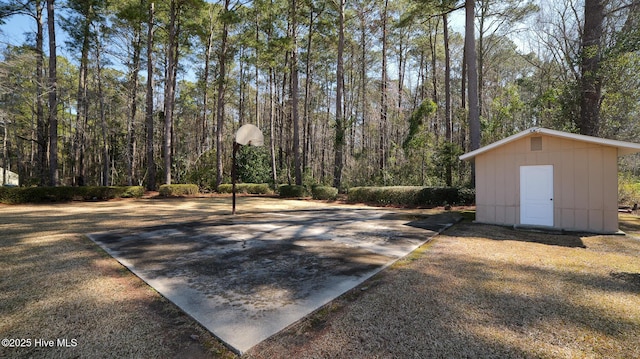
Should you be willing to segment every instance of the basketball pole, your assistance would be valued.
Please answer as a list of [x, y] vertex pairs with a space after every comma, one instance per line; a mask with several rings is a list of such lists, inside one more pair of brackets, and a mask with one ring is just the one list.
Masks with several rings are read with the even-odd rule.
[[236, 133], [232, 153], [232, 167], [231, 171], [232, 181], [232, 215], [236, 215], [236, 193], [237, 171], [237, 152], [242, 145], [253, 146], [262, 146], [264, 142], [264, 138], [262, 133], [256, 125], [246, 124], [241, 126]]
[[236, 189], [237, 165], [236, 161], [237, 153], [238, 150], [241, 145], [235, 141], [234, 142], [232, 154], [232, 209], [232, 215], [236, 215]]

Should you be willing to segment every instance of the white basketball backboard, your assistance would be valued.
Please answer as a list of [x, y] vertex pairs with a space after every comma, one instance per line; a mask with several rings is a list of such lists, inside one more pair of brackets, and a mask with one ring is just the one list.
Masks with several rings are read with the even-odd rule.
[[254, 125], [250, 124], [245, 124], [238, 129], [235, 139], [237, 143], [241, 145], [262, 146], [264, 143], [264, 138], [262, 133], [259, 128]]

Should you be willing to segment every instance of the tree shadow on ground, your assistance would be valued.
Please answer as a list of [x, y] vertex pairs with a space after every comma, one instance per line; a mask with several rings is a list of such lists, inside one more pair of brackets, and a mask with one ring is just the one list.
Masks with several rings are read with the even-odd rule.
[[[90, 237], [142, 278], [161, 290], [162, 294], [177, 303], [187, 295], [194, 301], [202, 301], [205, 305], [192, 310], [214, 333], [239, 351], [244, 351], [253, 337], [247, 335], [245, 339], [237, 339], [229, 334], [241, 326], [263, 327], [269, 330], [290, 324], [291, 313], [305, 314], [317, 308], [318, 303], [325, 303], [410, 252], [435, 233], [416, 224], [422, 221], [440, 222], [438, 215], [416, 218], [406, 218], [390, 215], [389, 210], [350, 209], [332, 209], [247, 213], [236, 216], [152, 226], [94, 234]], [[199, 317], [200, 308], [212, 308], [215, 320]], [[232, 317], [233, 323], [222, 322]]]
[[[633, 346], [624, 346], [640, 329], [638, 321], [604, 309], [598, 301], [585, 300], [584, 293], [603, 293], [605, 298], [615, 298], [621, 293], [633, 296], [637, 291], [623, 282], [602, 274], [584, 273], [568, 268], [550, 268], [512, 263], [507, 267], [499, 260], [492, 260], [491, 255], [472, 258], [449, 251], [450, 247], [442, 246], [436, 255], [427, 254], [407, 265], [385, 271], [339, 298], [329, 306], [251, 350], [247, 358], [268, 358], [273, 355], [308, 357], [342, 357], [346, 355], [353, 358], [390, 357], [443, 357], [530, 358], [556, 356], [560, 353], [567, 357], [584, 356], [607, 357], [607, 344], [617, 347], [615, 354], [621, 357], [637, 354]], [[333, 343], [329, 348], [321, 343]]]
[[610, 275], [613, 278], [621, 280], [635, 287], [640, 294], [640, 273], [618, 272], [611, 272]]
[[[152, 268], [145, 274], [153, 279], [160, 277], [187, 276], [190, 283], [208, 296], [221, 296], [233, 292], [243, 295], [253, 295], [262, 291], [267, 287], [289, 293], [290, 299], [304, 298], [327, 282], [329, 277], [359, 277], [384, 266], [396, 258], [358, 247], [360, 240], [365, 246], [372, 242], [383, 245], [422, 240], [415, 235], [357, 224], [373, 220], [391, 219], [373, 210], [348, 209], [347, 213], [337, 210], [278, 211], [278, 216], [271, 216], [247, 214], [243, 216], [141, 227], [134, 230], [122, 230], [90, 235], [93, 240], [109, 248], [112, 253], [129, 261], [139, 268]], [[339, 236], [349, 240], [348, 244], [335, 240]]]
[[535, 243], [572, 248], [587, 248], [579, 233], [564, 233], [560, 234], [556, 232], [535, 230], [517, 229], [510, 227], [484, 224], [467, 222], [463, 222], [447, 231], [447, 234], [459, 237], [480, 237], [492, 240], [501, 241], [514, 241]]
[[635, 234], [640, 234], [640, 217], [634, 215], [626, 214], [622, 214], [619, 218], [619, 226], [622, 231], [627, 232], [635, 232]]
[[168, 206], [141, 204], [146, 210], [139, 211], [135, 206], [140, 202], [115, 201], [111, 202], [3, 206], [0, 218], [0, 263], [4, 263], [0, 271], [0, 317], [7, 320], [0, 328], [0, 336], [14, 338], [77, 339], [77, 347], [42, 348], [33, 346], [22, 348], [6, 348], [0, 352], [14, 358], [47, 357], [95, 357], [96, 353], [106, 353], [113, 357], [126, 357], [139, 356], [141, 352], [148, 357], [211, 357], [214, 351], [225, 357], [233, 356], [205, 330], [175, 306], [147, 287], [141, 280], [131, 274], [81, 233], [119, 228], [134, 228], [147, 223], [170, 222], [181, 218], [204, 219], [212, 212], [196, 208], [177, 211]]

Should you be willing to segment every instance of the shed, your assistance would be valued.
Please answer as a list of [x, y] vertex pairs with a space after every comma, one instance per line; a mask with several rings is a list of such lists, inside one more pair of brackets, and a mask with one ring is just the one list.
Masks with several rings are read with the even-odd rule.
[[19, 179], [18, 174], [0, 167], [0, 186], [6, 185], [9, 186], [18, 186], [19, 184]]
[[640, 144], [582, 135], [534, 127], [460, 156], [461, 160], [475, 161], [476, 180], [476, 222], [504, 225], [542, 227], [561, 230], [601, 233], [618, 233], [618, 157], [640, 152]]

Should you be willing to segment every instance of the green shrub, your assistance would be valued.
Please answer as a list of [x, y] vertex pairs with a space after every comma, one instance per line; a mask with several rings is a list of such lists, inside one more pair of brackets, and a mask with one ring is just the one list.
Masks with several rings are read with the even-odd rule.
[[279, 196], [282, 198], [296, 198], [305, 197], [306, 195], [306, 189], [304, 186], [292, 185], [281, 185], [279, 188]]
[[216, 149], [211, 149], [202, 154], [196, 161], [186, 172], [184, 179], [184, 181], [188, 183], [197, 184], [202, 189], [210, 190], [215, 188], [217, 174], [216, 161]]
[[107, 200], [117, 198], [143, 197], [144, 189], [138, 186], [124, 187], [109, 186], [111, 187], [94, 186], [68, 187], [16, 187], [10, 188], [4, 187], [0, 187], [0, 202], [7, 204], [30, 203], [65, 202], [75, 200]]
[[[251, 194], [273, 194], [273, 190], [269, 186], [269, 184], [264, 183], [260, 184], [252, 183], [240, 183], [236, 185], [236, 193]], [[221, 184], [218, 188], [218, 193], [232, 193], [232, 184]]]
[[76, 189], [76, 188], [81, 190], [82, 199], [87, 200], [105, 200], [117, 198], [141, 198], [144, 194], [144, 188], [140, 186], [111, 186], [107, 187], [99, 186], [91, 186], [87, 187], [69, 187]]
[[271, 172], [270, 156], [268, 147], [262, 146], [241, 146], [237, 155], [237, 161], [238, 179], [244, 183], [260, 183], [269, 181], [272, 177]]
[[618, 190], [618, 203], [623, 205], [632, 206], [635, 204], [640, 204], [640, 180], [631, 176], [624, 174], [619, 176], [618, 183], [619, 181]]
[[620, 203], [628, 205], [640, 204], [640, 183], [636, 183], [638, 184], [626, 185], [620, 189], [621, 194], [622, 194], [621, 198]]
[[463, 205], [472, 204], [475, 198], [475, 191], [468, 189], [446, 188], [436, 188], [409, 186], [394, 186], [392, 187], [357, 187], [349, 189], [347, 200], [351, 202], [376, 204], [377, 205], [426, 206], [436, 206], [450, 204], [456, 204]]
[[380, 205], [389, 205], [393, 204], [398, 205], [413, 205], [417, 194], [423, 187], [405, 186], [394, 186], [392, 187], [357, 187], [349, 189], [347, 198], [349, 202], [359, 202]]
[[475, 193], [476, 195], [475, 189], [471, 188], [460, 188], [458, 191], [458, 202], [456, 202], [456, 204], [463, 205], [471, 205], [475, 204]]
[[440, 188], [432, 188], [426, 187], [419, 191], [417, 195], [415, 204], [418, 205], [436, 206], [441, 205], [453, 204], [458, 202], [458, 189], [450, 187]]
[[318, 200], [335, 200], [337, 197], [338, 193], [338, 189], [334, 187], [324, 186], [316, 186], [312, 188], [312, 198]]
[[165, 184], [160, 186], [159, 190], [159, 194], [164, 197], [177, 197], [191, 195], [196, 195], [200, 193], [198, 185], [192, 184], [171, 184], [169, 185]]
[[43, 195], [43, 191], [41, 187], [11, 187], [13, 188], [5, 187], [0, 187], [0, 202], [6, 204], [32, 203], [43, 202], [41, 198]]
[[122, 192], [120, 196], [122, 198], [141, 198], [144, 194], [145, 190], [143, 186], [127, 186], [125, 187], [119, 187], [117, 188], [122, 188]]

